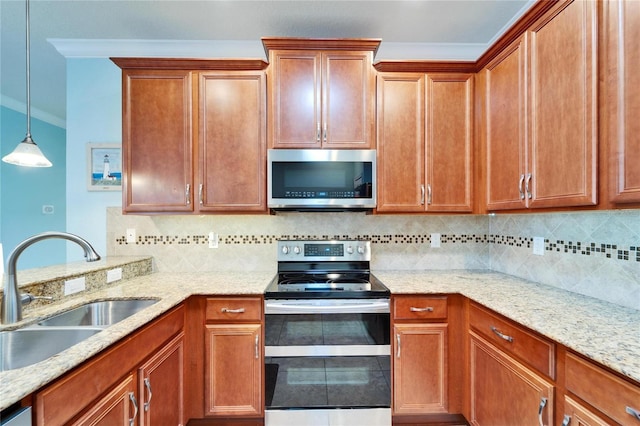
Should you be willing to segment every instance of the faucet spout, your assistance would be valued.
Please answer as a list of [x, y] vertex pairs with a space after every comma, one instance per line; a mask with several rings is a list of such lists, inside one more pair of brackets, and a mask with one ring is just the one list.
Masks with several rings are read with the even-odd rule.
[[83, 248], [85, 257], [88, 262], [98, 261], [101, 258], [88, 241], [74, 234], [62, 232], [44, 232], [30, 237], [18, 244], [13, 250], [9, 256], [5, 273], [5, 280], [3, 284], [3, 295], [1, 309], [1, 318], [3, 324], [10, 324], [22, 320], [22, 304], [18, 289], [16, 270], [17, 261], [22, 252], [27, 248], [37, 242], [48, 239], [65, 239], [78, 244]]

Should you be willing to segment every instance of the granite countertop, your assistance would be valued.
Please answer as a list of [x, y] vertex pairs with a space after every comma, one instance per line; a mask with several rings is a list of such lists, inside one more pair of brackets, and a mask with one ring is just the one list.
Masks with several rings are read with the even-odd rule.
[[[640, 311], [634, 310], [562, 290], [494, 272], [476, 271], [378, 271], [374, 274], [395, 294], [434, 294], [459, 293], [508, 317], [640, 383]], [[28, 367], [0, 373], [0, 410], [5, 408], [40, 388], [193, 295], [261, 295], [273, 277], [275, 272], [255, 272], [217, 273], [205, 272], [201, 273], [155, 273], [115, 283], [107, 287], [38, 308], [25, 314], [25, 319], [12, 327], [30, 324], [40, 319], [90, 301], [112, 298], [158, 298], [159, 302], [120, 322], [109, 327], [77, 345], [46, 360]]]

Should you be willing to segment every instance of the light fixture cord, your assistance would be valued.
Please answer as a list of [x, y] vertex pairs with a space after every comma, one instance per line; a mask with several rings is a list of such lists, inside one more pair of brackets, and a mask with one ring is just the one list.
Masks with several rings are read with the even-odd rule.
[[29, 140], [31, 139], [30, 126], [31, 128], [31, 117], [30, 94], [30, 5], [29, 0], [26, 0], [26, 93], [27, 101], [26, 105], [27, 109], [27, 135], [26, 135]]

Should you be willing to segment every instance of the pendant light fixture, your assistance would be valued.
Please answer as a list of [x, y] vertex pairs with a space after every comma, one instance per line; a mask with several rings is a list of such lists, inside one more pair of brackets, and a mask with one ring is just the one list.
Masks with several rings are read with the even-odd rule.
[[47, 159], [33, 140], [30, 132], [31, 122], [30, 87], [30, 33], [29, 0], [26, 0], [26, 101], [27, 129], [26, 136], [22, 142], [18, 144], [16, 148], [9, 154], [2, 158], [2, 162], [29, 167], [51, 167], [52, 163]]

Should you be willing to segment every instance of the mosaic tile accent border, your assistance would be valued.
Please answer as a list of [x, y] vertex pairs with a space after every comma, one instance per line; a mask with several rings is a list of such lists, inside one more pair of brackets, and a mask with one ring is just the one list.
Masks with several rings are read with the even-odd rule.
[[[282, 235], [234, 235], [220, 236], [220, 242], [227, 245], [248, 245], [272, 244], [280, 240], [369, 240], [374, 244], [431, 244], [431, 234], [395, 234], [373, 235], [362, 234], [350, 235], [338, 235], [284, 234]], [[611, 259], [640, 262], [640, 246], [620, 247], [616, 244], [612, 244], [588, 242], [579, 242], [545, 239], [545, 251], [588, 256], [595, 255], [601, 255]], [[465, 244], [469, 243], [484, 244], [494, 244], [527, 249], [531, 249], [533, 244], [533, 238], [528, 237], [486, 234], [441, 234], [441, 244]], [[208, 245], [208, 235], [175, 236], [167, 235], [144, 235], [137, 238], [135, 245]], [[118, 245], [130, 245], [126, 241], [126, 237], [123, 235], [115, 239]]]

